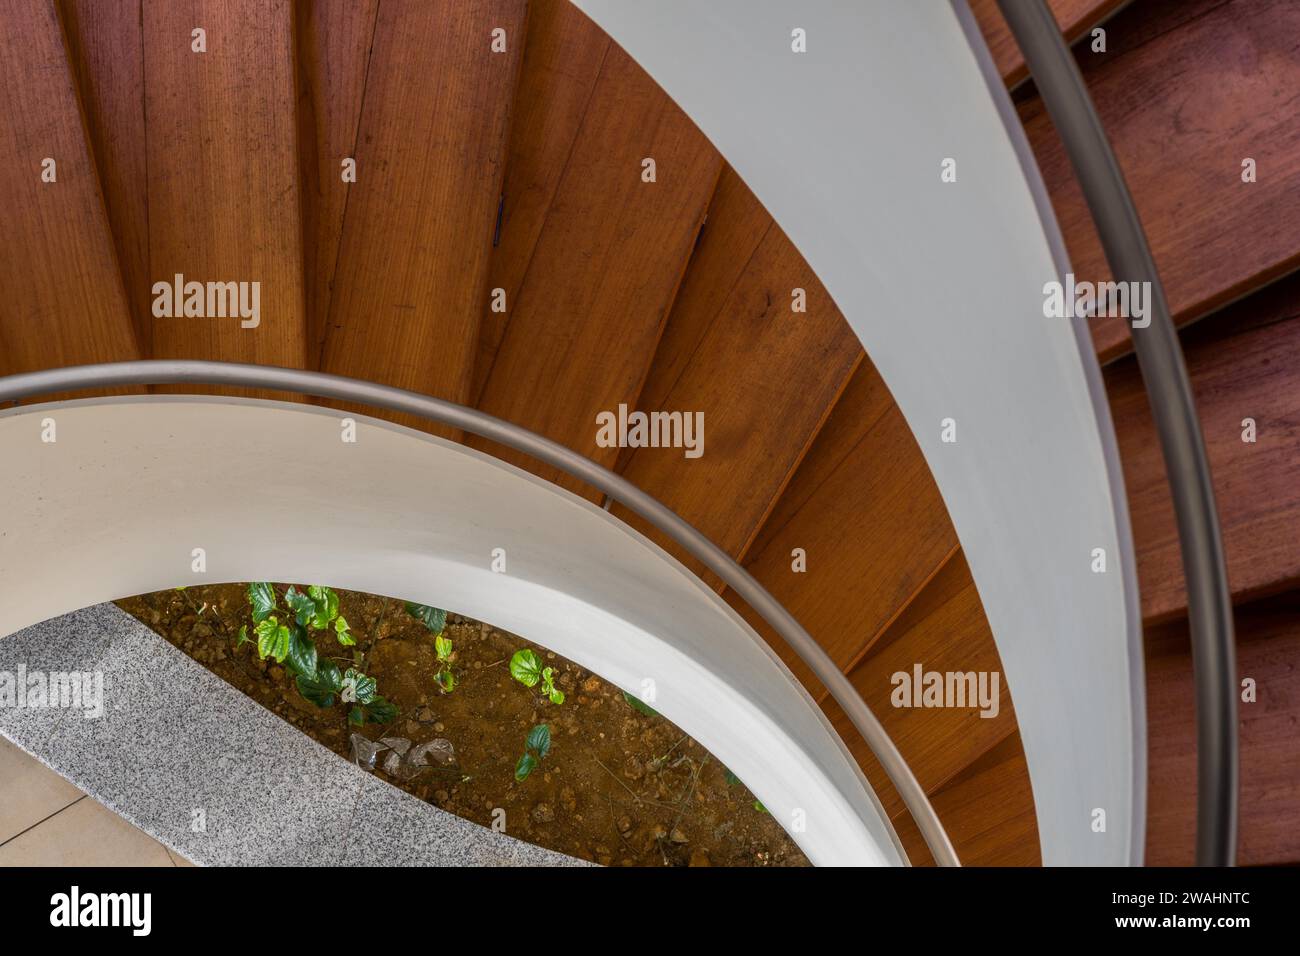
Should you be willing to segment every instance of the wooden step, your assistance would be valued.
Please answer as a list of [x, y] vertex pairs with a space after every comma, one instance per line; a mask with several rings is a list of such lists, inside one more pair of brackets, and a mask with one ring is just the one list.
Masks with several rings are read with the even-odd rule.
[[150, 280], [143, 55], [140, 0], [61, 0], [58, 4], [70, 57], [75, 70], [85, 123], [93, 150], [116, 249], [117, 258], [142, 356], [152, 354], [152, 297]]
[[313, 0], [298, 7], [297, 21], [299, 154], [302, 184], [305, 290], [308, 325], [307, 367], [318, 368], [329, 314], [330, 300], [350, 186], [342, 180], [341, 165], [346, 158], [356, 158], [361, 110], [380, 0], [341, 3], [334, 0]]
[[[515, 302], [582, 123], [611, 40], [569, 0], [536, 0], [530, 5], [526, 41], [511, 130], [497, 233], [489, 265], [489, 287], [504, 289], [507, 304]], [[498, 352], [510, 312], [488, 310], [483, 313], [471, 392], [476, 403]]]
[[[287, 2], [193, 0], [179, 3], [144, 3], [142, 11], [150, 280], [171, 282], [178, 273], [190, 282], [260, 282], [260, 325], [243, 328], [240, 317], [160, 317], [152, 320], [152, 355], [157, 358], [208, 359], [302, 368], [307, 355], [295, 105], [293, 7]], [[206, 53], [194, 52], [192, 30], [206, 30]]]
[[[507, 321], [500, 345], [486, 378], [479, 406], [485, 411], [535, 430], [609, 467], [615, 463], [619, 448], [597, 446], [597, 414], [635, 403], [722, 167], [718, 153], [659, 87], [620, 48], [609, 47], [534, 243], [511, 241], [508, 254], [528, 257], [514, 302], [507, 301]], [[595, 496], [589, 487], [564, 477], [521, 455], [472, 439], [473, 444], [583, 494]], [[655, 160], [655, 182], [643, 181], [644, 159]]]
[[[322, 370], [422, 392], [462, 403], [468, 402], [480, 320], [488, 303], [487, 271], [499, 200], [511, 107], [524, 40], [525, 0], [466, 3], [462, 0], [430, 0], [426, 2], [379, 5], [356, 138], [357, 183], [344, 186], [339, 175], [340, 157], [333, 157], [330, 189], [348, 190], [320, 363]], [[397, 421], [446, 435], [452, 433], [407, 416], [391, 416]], [[505, 52], [492, 51], [492, 32], [505, 30]]]
[[[99, 183], [97, 168], [83, 121], [76, 84], [53, 0], [24, 0], [8, 7], [0, 43], [0, 80], [6, 93], [6, 107], [0, 120], [0, 203], [6, 225], [4, 257], [0, 257], [0, 375], [78, 364], [135, 359], [140, 354]], [[42, 181], [45, 171], [52, 171], [54, 182]]]
[[[682, 448], [640, 448], [626, 455], [620, 466], [625, 477], [669, 506], [732, 556], [740, 559], [864, 354], [858, 340], [815, 275], [772, 218], [755, 216], [757, 203], [731, 171], [726, 171], [665, 331], [668, 348], [657, 353], [638, 406], [646, 413], [663, 412], [693, 416], [703, 424], [703, 442], [692, 459]], [[668, 539], [618, 505], [613, 512], [677, 554]], [[704, 568], [679, 554], [697, 573]]]
[[[1300, 829], [1295, 826], [1296, 809], [1300, 804], [1300, 777], [1296, 772], [1296, 731], [1300, 716], [1300, 597], [1295, 592], [1236, 611], [1238, 677], [1255, 681], [1255, 702], [1238, 702], [1240, 762], [1238, 863], [1242, 865], [1294, 864], [1300, 857]], [[1185, 621], [1147, 632], [1148, 736], [1149, 742], [1147, 862], [1152, 865], [1192, 865], [1194, 858], [1196, 806], [1196, 737], [1192, 664]]]
[[[1081, 50], [1076, 56], [1142, 219], [1175, 321], [1182, 324], [1202, 316], [1300, 266], [1300, 114], [1292, 100], [1300, 84], [1300, 6], [1287, 0], [1227, 3], [1220, 0], [1144, 0], [1125, 9], [1107, 25], [1108, 51], [1104, 56]], [[1037, 95], [1018, 107], [1064, 235], [1076, 277], [1101, 282], [1111, 277], [1090, 216], [1052, 123]], [[1130, 350], [1129, 328], [1122, 318], [1093, 320], [1093, 335], [1100, 357], [1106, 362]], [[1257, 182], [1242, 182], [1244, 159], [1257, 161]]]
[[[970, 8], [989, 48], [996, 67], [1009, 87], [1015, 87], [1028, 77], [1028, 71], [1016, 42], [998, 8], [997, 0], [970, 0]], [[1129, 0], [1049, 0], [1050, 7], [1068, 43], [1074, 43], [1088, 34], [1091, 29], [1111, 16], [1126, 4]]]
[[[1300, 584], [1300, 550], [1294, 545], [1300, 534], [1300, 277], [1292, 275], [1183, 333], [1185, 355], [1209, 456], [1232, 593], [1241, 602]], [[1137, 552], [1139, 585], [1144, 618], [1150, 621], [1186, 614], [1186, 599], [1180, 548], [1164, 463], [1136, 361], [1129, 357], [1107, 369], [1105, 378], [1118, 438]], [[1258, 440], [1243, 443], [1244, 419], [1255, 419]]]

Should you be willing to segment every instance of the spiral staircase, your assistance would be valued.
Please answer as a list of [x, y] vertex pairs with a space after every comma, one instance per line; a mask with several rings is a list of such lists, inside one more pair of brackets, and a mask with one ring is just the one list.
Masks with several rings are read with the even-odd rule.
[[[610, 468], [681, 515], [744, 566], [816, 639], [881, 721], [935, 807], [963, 864], [1028, 865], [1041, 861], [1034, 798], [1011, 686], [1004, 680], [996, 717], [971, 708], [893, 708], [892, 673], [1004, 669], [963, 545], [908, 418], [812, 267], [733, 167], [639, 63], [569, 0], [227, 2], [124, 0], [5, 0], [0, 66], [8, 105], [0, 127], [0, 202], [6, 227], [0, 266], [0, 375], [145, 358], [243, 362], [344, 375], [467, 404], [541, 434]], [[1300, 495], [1300, 164], [1300, 10], [1285, 0], [1057, 0], [1053, 2], [1131, 188], [1179, 326], [1213, 471], [1236, 617], [1238, 673], [1257, 682], [1257, 701], [1241, 705], [1240, 863], [1300, 862], [1296, 754]], [[1186, 590], [1163, 460], [1124, 322], [1099, 318], [1090, 324], [1115, 427], [1137, 561], [1146, 649], [1148, 864], [1189, 863], [1194, 852], [1196, 748]], [[993, 0], [970, 4], [1032, 148], [1077, 275], [1105, 278], [1109, 269], [1070, 164]], [[930, 856], [897, 791], [809, 667], [721, 579], [630, 510], [610, 510], [701, 574], [772, 646], [822, 707], [865, 771], [913, 864]], [[152, 285], [173, 277], [261, 281], [261, 324], [154, 316]], [[616, 408], [703, 411], [707, 453], [694, 461], [675, 448], [604, 448], [595, 442], [597, 413]], [[515, 450], [413, 416], [346, 405], [483, 450], [601, 504], [600, 492]], [[243, 390], [246, 396], [302, 401], [301, 395]]]

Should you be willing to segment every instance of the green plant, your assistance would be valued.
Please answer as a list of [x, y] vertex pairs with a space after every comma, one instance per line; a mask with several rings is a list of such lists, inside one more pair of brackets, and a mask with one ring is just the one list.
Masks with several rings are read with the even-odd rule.
[[[332, 630], [339, 644], [350, 647], [356, 644], [347, 621], [339, 612], [339, 597], [331, 588], [312, 585], [304, 592], [291, 585], [283, 595], [287, 613], [279, 607], [277, 593], [271, 582], [251, 582], [247, 592], [252, 611], [253, 628], [259, 659], [272, 658], [293, 673], [299, 694], [320, 708], [333, 707], [337, 698], [354, 705], [348, 713], [349, 723], [390, 723], [397, 715], [397, 707], [378, 694], [375, 680], [351, 668], [344, 674], [334, 661], [319, 655], [311, 632]], [[237, 635], [236, 648], [251, 641], [248, 625], [243, 625]]]
[[526, 737], [525, 752], [516, 764], [515, 777], [517, 781], [523, 781], [537, 768], [549, 752], [551, 745], [551, 732], [548, 724], [534, 725]]
[[550, 667], [543, 667], [540, 659], [532, 650], [525, 648], [515, 652], [510, 661], [509, 667], [512, 677], [523, 685], [531, 688], [537, 686], [540, 681], [542, 694], [553, 704], [562, 705], [566, 699], [564, 693], [554, 686], [554, 669]]
[[456, 679], [451, 663], [453, 648], [453, 642], [444, 636], [447, 614], [445, 610], [406, 601], [405, 606], [406, 613], [422, 622], [428, 630], [435, 635], [435, 649], [437, 660], [440, 666], [434, 678], [442, 693], [450, 694], [456, 686]]
[[639, 698], [632, 695], [623, 690], [623, 696], [626, 702], [634, 709], [647, 716], [654, 717], [659, 716], [657, 711], [656, 711]]

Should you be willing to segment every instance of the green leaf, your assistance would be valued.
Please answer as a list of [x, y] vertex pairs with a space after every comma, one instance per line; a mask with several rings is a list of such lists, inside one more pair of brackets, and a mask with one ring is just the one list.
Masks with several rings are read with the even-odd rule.
[[435, 679], [444, 693], [452, 693], [456, 685], [456, 681], [453, 672], [448, 669], [442, 669], [435, 675]]
[[449, 658], [453, 649], [453, 642], [449, 639], [439, 634], [435, 640], [435, 647], [437, 659], [441, 662], [446, 662]]
[[563, 705], [565, 698], [564, 693], [556, 688], [554, 684], [554, 670], [550, 666], [543, 669], [541, 676], [543, 692], [554, 705]]
[[317, 629], [324, 629], [339, 615], [339, 597], [333, 589], [323, 586], [313, 585], [308, 587], [308, 595], [316, 605], [317, 611]]
[[288, 654], [290, 646], [290, 631], [288, 627], [279, 623], [277, 617], [273, 615], [258, 623], [255, 628], [258, 638], [258, 652], [261, 660], [269, 656], [279, 662], [283, 662]]
[[396, 706], [381, 696], [376, 695], [366, 707], [366, 719], [368, 723], [383, 724], [389, 723], [397, 717], [399, 712]]
[[519, 760], [515, 769], [515, 780], [522, 781], [527, 778], [538, 765], [538, 760], [530, 753], [525, 753]]
[[551, 732], [548, 724], [541, 724], [533, 726], [526, 739], [526, 745], [529, 751], [536, 753], [539, 761], [545, 758], [549, 752], [551, 745]]
[[730, 770], [726, 769], [724, 772], [725, 779], [728, 786], [734, 786], [741, 783], [740, 779]]
[[315, 613], [315, 604], [307, 595], [290, 585], [285, 595], [286, 604], [295, 614], [295, 619], [299, 626], [305, 628], [309, 626]]
[[248, 635], [248, 630], [247, 625], [242, 625], [238, 633], [236, 643], [236, 647], [242, 646], [242, 644], [248, 642], [250, 639]]
[[339, 643], [344, 646], [353, 646], [357, 643], [350, 631], [348, 623], [342, 615], [339, 615], [334, 622], [336, 637]]
[[277, 610], [276, 605], [276, 597], [274, 589], [269, 582], [253, 582], [248, 585], [247, 593], [252, 609], [252, 615], [255, 623], [261, 623]]
[[558, 706], [563, 704], [566, 698], [564, 692], [556, 688], [551, 688], [548, 695], [549, 699], [551, 703]]
[[445, 627], [447, 614], [445, 610], [411, 602], [405, 602], [405, 612], [423, 623], [427, 629], [436, 635], [442, 633]]
[[524, 648], [514, 653], [510, 661], [509, 666], [511, 675], [514, 679], [528, 687], [534, 687], [541, 677], [542, 665], [536, 654], [532, 650]]
[[290, 643], [287, 658], [287, 666], [298, 675], [310, 678], [314, 677], [317, 671], [317, 665], [318, 655], [316, 646], [306, 631], [296, 623], [291, 629]]
[[353, 706], [348, 713], [348, 722], [353, 725], [360, 726], [365, 723], [365, 714], [363, 710], [360, 706]]
[[756, 799], [753, 804], [754, 808], [761, 813], [768, 814], [769, 812], [761, 802]]
[[306, 699], [322, 708], [327, 708], [333, 706], [336, 693], [342, 689], [343, 679], [336, 664], [328, 659], [322, 659], [313, 676], [297, 675], [296, 682], [299, 693]]
[[623, 695], [627, 703], [637, 711], [647, 716], [654, 717], [658, 716], [658, 713], [643, 701], [623, 690]]
[[370, 704], [377, 696], [377, 684], [376, 680], [353, 668], [349, 668], [343, 677], [343, 684], [350, 690], [350, 694], [345, 695], [345, 700], [350, 700], [365, 705]]

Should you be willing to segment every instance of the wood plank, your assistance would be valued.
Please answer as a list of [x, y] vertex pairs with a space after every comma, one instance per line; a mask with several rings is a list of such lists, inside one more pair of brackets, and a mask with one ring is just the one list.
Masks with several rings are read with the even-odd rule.
[[[1300, 776], [1297, 771], [1296, 728], [1300, 721], [1300, 595], [1293, 593], [1236, 611], [1238, 678], [1250, 677], [1257, 683], [1254, 703], [1238, 702], [1240, 762], [1238, 862], [1242, 865], [1293, 864], [1300, 860], [1300, 827], [1296, 827], [1296, 813], [1300, 803]], [[1149, 812], [1146, 853], [1148, 865], [1192, 865], [1194, 858], [1196, 799], [1196, 739], [1192, 666], [1186, 626], [1182, 622], [1149, 633], [1147, 661], [1150, 757], [1148, 770]]]
[[[721, 168], [719, 154], [670, 99], [620, 48], [610, 48], [527, 268], [479, 404], [486, 411], [537, 431], [608, 466], [614, 464], [619, 449], [596, 446], [596, 415], [636, 401]], [[489, 442], [470, 441], [568, 488], [595, 497], [590, 489], [513, 452], [493, 449]], [[657, 182], [642, 181], [644, 158], [655, 159]]]
[[[1285, 279], [1184, 333], [1184, 350], [1213, 475], [1231, 588], [1237, 600], [1259, 597], [1300, 583], [1300, 553], [1294, 545], [1300, 530], [1300, 275]], [[1186, 597], [1179, 542], [1164, 463], [1139, 371], [1132, 357], [1106, 369], [1106, 382], [1117, 433], [1137, 552], [1139, 582], [1144, 618], [1151, 621], [1186, 613]], [[1256, 420], [1257, 442], [1242, 442], [1244, 418]]]
[[[812, 490], [805, 485], [823, 477], [822, 470], [796, 472], [790, 487], [805, 503], [746, 560], [746, 568], [793, 614], [841, 668], [848, 668], [884, 630], [958, 546], [939, 492], [912, 434], [897, 407], [892, 404]], [[786, 651], [786, 660], [797, 677], [818, 689], [809, 669]], [[807, 555], [807, 572], [792, 571], [792, 550], [801, 547]], [[826, 434], [843, 434], [838, 425], [827, 425]], [[759, 633], [771, 635], [765, 625]]]
[[[967, 566], [959, 555], [945, 565], [938, 575], [849, 673], [849, 679], [890, 736], [926, 793], [934, 792], [955, 777], [977, 757], [1000, 743], [1017, 730], [1011, 697], [996, 648]], [[998, 708], [986, 718], [975, 701], [964, 707], [900, 707], [893, 704], [894, 674], [912, 675], [918, 663], [924, 671], [998, 673]], [[872, 771], [866, 745], [839, 709], [829, 710], [833, 724], [869, 775]], [[881, 787], [883, 805], [891, 816], [903, 807], [895, 791]], [[884, 772], [872, 783], [882, 783]]]
[[[507, 303], [515, 302], [584, 116], [611, 39], [569, 0], [535, 0], [530, 4], [526, 43], [510, 135], [497, 241], [489, 263], [489, 287], [504, 289]], [[477, 402], [498, 351], [510, 313], [489, 310], [483, 314], [471, 392]]]
[[[1008, 86], [1014, 87], [1027, 78], [1028, 71], [1018, 46], [998, 8], [996, 0], [970, 0], [970, 8], [990, 50], [996, 67]], [[1068, 43], [1074, 43], [1089, 33], [1092, 27], [1103, 22], [1126, 4], [1129, 0], [1049, 0], [1049, 5]]]
[[[0, 124], [0, 208], [5, 227], [5, 255], [0, 258], [0, 375], [85, 363], [129, 360], [140, 356], [111, 233], [58, 15], [52, 0], [9, 0], [4, 9], [5, 28], [0, 38], [0, 86], [6, 105]], [[42, 182], [43, 159], [54, 159], [56, 182]]]
[[[638, 402], [640, 409], [702, 416], [703, 442], [698, 458], [685, 458], [683, 448], [635, 449], [623, 470], [624, 477], [669, 506], [736, 559], [742, 557], [863, 355], [860, 343], [811, 269], [775, 222], [762, 232], [756, 248], [729, 245], [736, 228], [717, 207], [709, 215], [717, 233], [705, 230], [698, 250], [711, 258], [693, 260], [688, 272], [694, 291], [701, 285], [723, 285], [741, 262], [741, 272], [720, 304], [713, 308], [714, 296], [679, 297], [667, 327], [690, 326], [703, 331], [684, 364], [676, 351], [657, 357], [650, 371], [647, 394], [662, 397]], [[612, 511], [677, 554], [668, 539], [618, 505]], [[711, 247], [721, 241], [734, 251], [712, 279], [696, 274], [723, 256]], [[802, 290], [806, 312], [793, 312], [794, 289]], [[679, 553], [691, 569], [703, 573], [703, 566]], [[674, 345], [686, 336], [677, 332]]]
[[[243, 329], [239, 317], [161, 317], [152, 321], [153, 355], [158, 358], [212, 359], [301, 368], [305, 364], [305, 320], [295, 106], [293, 7], [287, 0], [220, 2], [216, 0], [145, 1], [143, 11], [148, 172], [150, 278], [167, 282], [180, 273], [190, 282], [260, 282], [260, 325]], [[192, 52], [191, 30], [207, 30], [207, 53]]]
[[143, 39], [140, 0], [60, 0], [59, 6], [104, 198], [119, 265], [142, 355], [151, 354], [152, 315], [149, 264], [146, 137], [145, 132]]
[[[930, 797], [935, 810], [948, 833], [963, 866], [1037, 866], [1041, 864], [1041, 855], [1027, 766], [1019, 736], [1017, 732], [1008, 737]], [[933, 861], [913, 820], [905, 810], [892, 819], [912, 865], [933, 866]]]
[[298, 6], [297, 30], [298, 100], [300, 179], [302, 184], [303, 244], [309, 368], [318, 368], [329, 311], [330, 298], [350, 184], [343, 180], [342, 165], [347, 158], [355, 158], [362, 102], [378, 10], [378, 0], [343, 2], [336, 0], [308, 0]]
[[[487, 266], [499, 199], [511, 105], [524, 38], [524, 0], [438, 0], [380, 4], [357, 144], [357, 182], [350, 186], [321, 362], [323, 371], [375, 381], [460, 402], [467, 402], [480, 318], [487, 304]], [[491, 30], [506, 29], [506, 53], [491, 51]], [[448, 435], [452, 433], [407, 416], [389, 416], [402, 423]]]
[[[1285, 0], [1193, 0], [1146, 0], [1123, 11], [1108, 26], [1109, 52], [1103, 56], [1079, 54], [1080, 65], [1137, 205], [1176, 322], [1189, 322], [1300, 266], [1300, 110], [1296, 109], [1300, 78], [1300, 6]], [[1099, 282], [1111, 277], [1086, 205], [1050, 119], [1036, 95], [1020, 105], [1020, 114], [1048, 188], [1069, 252], [1075, 275]], [[1130, 349], [1128, 324], [1118, 318], [1093, 321], [1093, 339], [1104, 362]], [[1256, 159], [1258, 182], [1242, 183], [1242, 160]]]

